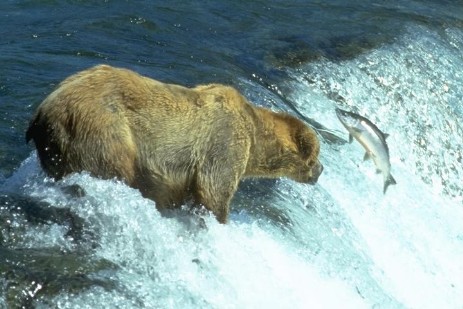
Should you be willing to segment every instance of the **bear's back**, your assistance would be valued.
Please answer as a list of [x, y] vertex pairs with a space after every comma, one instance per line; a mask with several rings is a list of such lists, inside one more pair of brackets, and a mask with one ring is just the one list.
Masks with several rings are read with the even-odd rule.
[[35, 139], [42, 165], [47, 172], [57, 178], [73, 172], [86, 170], [97, 176], [105, 178], [118, 177], [132, 184], [139, 173], [147, 166], [161, 175], [191, 167], [208, 153], [213, 154], [237, 139], [246, 140], [253, 135], [253, 108], [234, 88], [218, 84], [202, 85], [192, 88], [164, 83], [140, 75], [130, 70], [100, 65], [71, 76], [64, 80], [40, 105], [27, 133], [27, 139]]

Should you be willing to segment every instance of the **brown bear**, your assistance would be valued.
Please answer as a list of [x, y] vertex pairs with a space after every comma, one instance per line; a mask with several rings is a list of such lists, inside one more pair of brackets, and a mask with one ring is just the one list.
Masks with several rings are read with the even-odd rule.
[[130, 70], [103, 65], [99, 65], [68, 77], [39, 106], [26, 133], [26, 140], [34, 139], [41, 165], [48, 175], [57, 179], [74, 172], [88, 171], [95, 176], [107, 179], [116, 178], [141, 191], [142, 195], [155, 201], [157, 208], [161, 210], [180, 206], [189, 200], [211, 211], [221, 223], [226, 223], [229, 212], [229, 204], [242, 177], [263, 177], [276, 178], [285, 176], [299, 182], [314, 184], [324, 169], [318, 159], [320, 148], [316, 133], [295, 117], [251, 105], [238, 91], [231, 87], [219, 84], [200, 85], [193, 88], [164, 83], [140, 75]]

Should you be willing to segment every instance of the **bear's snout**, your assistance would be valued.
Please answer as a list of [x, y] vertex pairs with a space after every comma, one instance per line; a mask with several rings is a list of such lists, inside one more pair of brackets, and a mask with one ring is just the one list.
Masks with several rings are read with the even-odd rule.
[[319, 177], [323, 171], [324, 168], [322, 164], [318, 161], [317, 160], [317, 164], [315, 164], [312, 168], [311, 174], [312, 174], [310, 179], [309, 180], [309, 184], [313, 184], [317, 183]]

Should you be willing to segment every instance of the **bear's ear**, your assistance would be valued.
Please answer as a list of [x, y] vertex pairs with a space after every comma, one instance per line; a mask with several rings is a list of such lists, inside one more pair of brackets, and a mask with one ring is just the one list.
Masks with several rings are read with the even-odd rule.
[[307, 128], [303, 127], [304, 128], [300, 128], [295, 132], [294, 139], [297, 146], [300, 154], [303, 160], [307, 160], [312, 156], [315, 149], [318, 145], [316, 138], [313, 133], [309, 130]]

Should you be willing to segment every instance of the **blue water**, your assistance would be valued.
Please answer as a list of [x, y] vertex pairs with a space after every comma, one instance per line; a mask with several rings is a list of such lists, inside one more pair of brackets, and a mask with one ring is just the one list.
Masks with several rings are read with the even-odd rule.
[[[463, 4], [459, 1], [208, 1], [198, 2], [170, 1], [162, 4], [150, 1], [4, 1], [0, 3], [0, 209], [0, 308], [457, 308], [463, 308], [463, 106]], [[160, 217], [153, 202], [142, 198], [139, 192], [116, 181], [94, 179], [82, 172], [57, 183], [46, 177], [39, 166], [33, 145], [25, 145], [24, 132], [36, 107], [63, 78], [99, 62], [128, 68], [157, 79], [191, 86], [199, 83], [220, 82], [235, 86], [254, 104], [295, 114], [317, 128], [322, 140], [321, 160], [326, 168], [317, 185], [307, 186], [284, 179], [274, 181], [246, 180], [232, 202], [231, 222], [225, 226], [206, 216], [207, 230], [197, 228], [193, 218], [181, 212], [173, 218]], [[383, 180], [371, 162], [363, 162], [363, 148], [358, 144], [342, 143], [348, 135], [334, 114], [335, 107], [356, 111], [370, 119], [389, 136], [392, 173], [398, 184], [389, 187], [386, 195], [382, 194]], [[76, 184], [85, 189], [85, 196], [72, 188]]]

